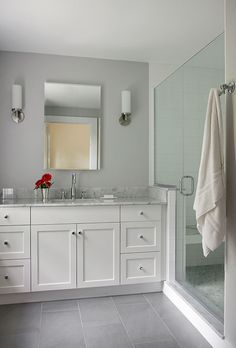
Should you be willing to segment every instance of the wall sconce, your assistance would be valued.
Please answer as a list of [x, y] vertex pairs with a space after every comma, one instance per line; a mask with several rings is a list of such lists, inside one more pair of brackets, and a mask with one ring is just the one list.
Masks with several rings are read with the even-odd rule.
[[131, 120], [131, 91], [129, 90], [123, 90], [121, 93], [122, 112], [119, 119], [119, 123], [124, 126], [126, 126], [130, 124]]
[[15, 123], [20, 123], [24, 120], [25, 116], [22, 110], [22, 86], [20, 85], [14, 84], [12, 87], [12, 107], [11, 111], [12, 111], [11, 115], [12, 119]]

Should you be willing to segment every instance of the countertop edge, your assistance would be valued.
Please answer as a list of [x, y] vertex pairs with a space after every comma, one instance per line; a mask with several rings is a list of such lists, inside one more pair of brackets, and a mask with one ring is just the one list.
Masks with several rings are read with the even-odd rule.
[[4, 208], [25, 207], [66, 207], [87, 206], [113, 206], [134, 205], [165, 205], [168, 203], [163, 201], [153, 199], [145, 200], [140, 199], [138, 200], [132, 199], [128, 200], [123, 200], [119, 200], [109, 201], [108, 199], [107, 201], [95, 200], [94, 202], [88, 201], [90, 202], [83, 201], [85, 202], [63, 202], [65, 201], [59, 202], [50, 202], [50, 201], [45, 203], [36, 201], [37, 202], [26, 202], [28, 201], [22, 202], [24, 200], [12, 202], [7, 201], [5, 202], [0, 202], [0, 208]]

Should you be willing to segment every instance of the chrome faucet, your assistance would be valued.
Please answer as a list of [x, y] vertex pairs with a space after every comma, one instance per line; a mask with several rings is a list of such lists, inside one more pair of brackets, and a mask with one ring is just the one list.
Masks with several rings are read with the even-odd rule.
[[71, 194], [71, 199], [76, 199], [76, 173], [72, 173], [72, 179]]

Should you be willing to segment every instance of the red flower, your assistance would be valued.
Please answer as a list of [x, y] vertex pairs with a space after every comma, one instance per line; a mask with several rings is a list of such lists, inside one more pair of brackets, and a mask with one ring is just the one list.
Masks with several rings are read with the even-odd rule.
[[52, 175], [49, 173], [45, 173], [42, 177], [42, 181], [46, 183], [47, 182], [48, 182], [52, 179]]
[[42, 188], [50, 188], [52, 185], [51, 181], [52, 177], [53, 176], [49, 173], [45, 173], [40, 180], [38, 180], [35, 184], [35, 189]]
[[39, 180], [35, 183], [35, 187], [36, 189], [40, 187], [40, 186], [43, 182], [41, 178], [40, 180]]

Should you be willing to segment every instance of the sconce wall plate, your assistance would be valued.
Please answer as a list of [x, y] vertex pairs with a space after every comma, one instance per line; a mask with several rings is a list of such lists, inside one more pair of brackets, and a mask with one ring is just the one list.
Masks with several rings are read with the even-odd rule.
[[119, 122], [122, 126], [126, 126], [130, 124], [131, 122], [131, 113], [122, 113], [119, 119]]
[[11, 117], [14, 122], [18, 124], [19, 123], [23, 122], [25, 117], [25, 116], [22, 110], [20, 109], [12, 109]]

